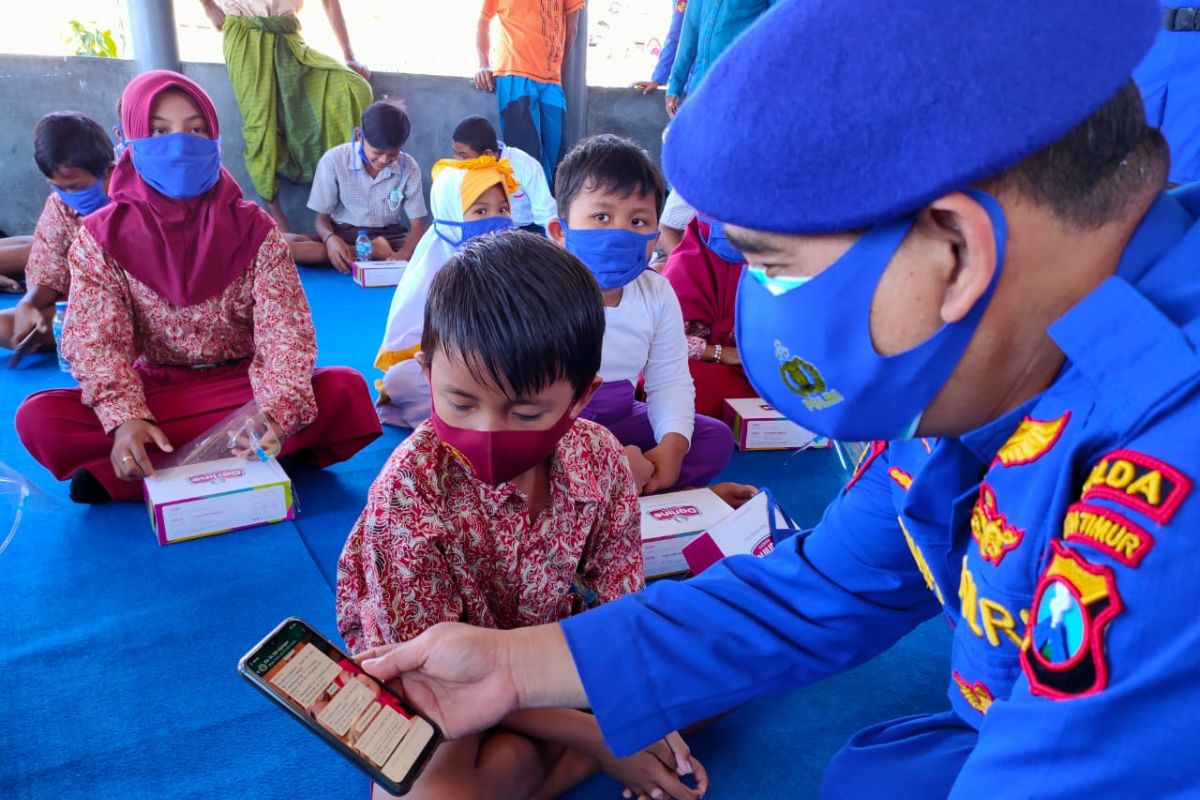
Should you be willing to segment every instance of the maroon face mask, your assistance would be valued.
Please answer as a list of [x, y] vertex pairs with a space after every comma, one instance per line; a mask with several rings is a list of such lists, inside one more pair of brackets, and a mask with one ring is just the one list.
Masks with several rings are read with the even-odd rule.
[[493, 486], [512, 480], [548, 457], [574, 422], [569, 409], [555, 425], [548, 429], [537, 431], [478, 431], [454, 427], [442, 420], [433, 407], [431, 417], [436, 434], [452, 455], [480, 480]]

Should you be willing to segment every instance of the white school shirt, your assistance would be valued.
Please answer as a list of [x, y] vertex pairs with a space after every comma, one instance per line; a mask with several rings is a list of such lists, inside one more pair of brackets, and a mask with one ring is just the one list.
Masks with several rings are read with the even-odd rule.
[[427, 216], [420, 167], [412, 156], [403, 151], [396, 161], [381, 169], [373, 179], [367, 172], [352, 143], [344, 143], [328, 150], [318, 162], [307, 205], [312, 211], [329, 215], [334, 222], [364, 228], [389, 226], [403, 222], [402, 210], [409, 221]]
[[678, 433], [691, 441], [695, 418], [695, 389], [688, 366], [687, 345], [681, 308], [670, 282], [657, 272], [648, 269], [624, 288], [620, 302], [616, 307], [606, 307], [606, 327], [603, 342], [600, 376], [604, 382], [628, 381], [636, 386], [639, 375], [644, 376], [649, 418], [657, 443], [668, 433]]
[[510, 198], [510, 211], [515, 227], [522, 227], [535, 223], [547, 229], [549, 221], [558, 217], [557, 203], [550, 191], [542, 165], [539, 161], [524, 151], [500, 142], [500, 157], [509, 161], [513, 168], [514, 177], [520, 184], [518, 189]]

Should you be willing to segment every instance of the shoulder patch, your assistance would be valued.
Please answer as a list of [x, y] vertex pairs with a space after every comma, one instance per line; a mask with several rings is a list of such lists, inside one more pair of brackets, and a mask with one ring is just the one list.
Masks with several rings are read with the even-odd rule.
[[1052, 545], [1052, 561], [1039, 580], [1035, 593], [1031, 616], [1019, 659], [1033, 694], [1058, 700], [1066, 700], [1097, 693], [1106, 688], [1108, 680], [1105, 640], [1108, 625], [1124, 609], [1111, 568], [1087, 562], [1074, 551], [1055, 541]]
[[1026, 416], [1009, 439], [999, 450], [993, 463], [1006, 467], [1020, 466], [1035, 462], [1053, 448], [1060, 438], [1070, 418], [1070, 410], [1056, 419], [1045, 421]]
[[1107, 508], [1080, 502], [1069, 506], [1063, 525], [1063, 539], [1096, 548], [1130, 567], [1137, 567], [1156, 542], [1152, 535], [1125, 517]]
[[1192, 487], [1191, 480], [1176, 468], [1160, 460], [1136, 451], [1121, 449], [1106, 454], [1092, 469], [1082, 489], [1081, 502], [1094, 498], [1104, 498], [1140, 512], [1160, 524], [1168, 523]]
[[844, 486], [844, 490], [849, 490], [861, 477], [874, 461], [885, 452], [888, 444], [884, 441], [873, 441], [862, 453], [849, 480]]

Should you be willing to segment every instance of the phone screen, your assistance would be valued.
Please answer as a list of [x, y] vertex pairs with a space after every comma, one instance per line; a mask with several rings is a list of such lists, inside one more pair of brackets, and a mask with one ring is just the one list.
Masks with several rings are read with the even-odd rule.
[[285, 621], [239, 663], [239, 671], [262, 691], [288, 709], [391, 792], [400, 794], [408, 790], [441, 737], [437, 729], [301, 620], [293, 618]]

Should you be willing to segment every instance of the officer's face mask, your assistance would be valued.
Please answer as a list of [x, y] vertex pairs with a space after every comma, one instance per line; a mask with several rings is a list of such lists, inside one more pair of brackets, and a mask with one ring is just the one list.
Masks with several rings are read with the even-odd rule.
[[870, 335], [870, 309], [878, 282], [915, 221], [912, 217], [877, 225], [866, 232], [836, 263], [812, 278], [771, 278], [759, 267], [751, 266], [741, 277], [737, 298], [736, 333], [740, 355], [750, 380], [763, 398], [792, 421], [820, 435], [844, 441], [892, 440], [912, 437], [926, 408], [943, 387], [965, 351], [995, 290], [1003, 265], [1007, 228], [1002, 208], [992, 195], [969, 189], [965, 193], [981, 205], [991, 219], [997, 250], [997, 265], [989, 286], [967, 315], [957, 322], [944, 325], [925, 341], [904, 352], [888, 356], [877, 354]]
[[133, 165], [143, 181], [165, 196], [176, 199], [188, 199], [204, 193], [218, 182], [221, 167], [219, 139], [211, 139], [187, 133], [180, 132], [126, 141], [132, 152]]

